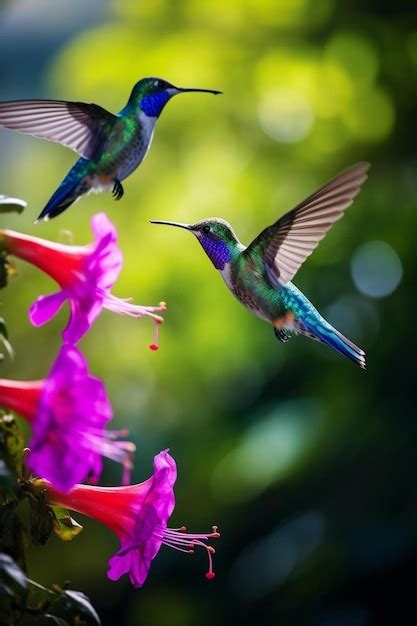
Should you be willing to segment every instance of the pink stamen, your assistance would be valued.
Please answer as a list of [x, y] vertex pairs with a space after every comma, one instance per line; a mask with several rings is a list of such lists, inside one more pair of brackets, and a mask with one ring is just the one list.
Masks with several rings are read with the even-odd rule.
[[215, 549], [210, 545], [204, 542], [210, 539], [216, 539], [220, 537], [220, 535], [217, 530], [217, 526], [212, 526], [212, 533], [202, 534], [198, 534], [188, 533], [186, 527], [185, 526], [175, 529], [165, 529], [162, 533], [162, 542], [163, 544], [176, 550], [182, 552], [189, 554], [194, 554], [194, 547], [201, 547], [205, 549], [207, 554], [209, 567], [205, 577], [210, 580], [215, 577], [215, 573], [213, 570], [213, 560], [212, 555], [215, 554]]
[[86, 432], [80, 433], [80, 445], [105, 457], [121, 464], [123, 468], [122, 481], [122, 485], [129, 485], [130, 481], [131, 471], [133, 467], [133, 458], [136, 448], [135, 443], [128, 441], [116, 441], [117, 437], [122, 436], [127, 436], [128, 432], [124, 429], [117, 431], [102, 431], [93, 428]]
[[154, 320], [154, 328], [153, 343], [150, 344], [149, 347], [152, 351], [157, 351], [159, 348], [158, 340], [159, 332], [159, 325], [161, 322], [157, 320]]
[[158, 341], [159, 325], [163, 323], [164, 319], [159, 315], [157, 313], [165, 312], [167, 308], [165, 302], [160, 302], [158, 306], [145, 306], [132, 304], [132, 298], [121, 299], [111, 294], [104, 294], [104, 307], [116, 313], [129, 316], [138, 319], [144, 316], [150, 317], [154, 322], [154, 330], [153, 341], [150, 345], [149, 348], [154, 351], [159, 349]]

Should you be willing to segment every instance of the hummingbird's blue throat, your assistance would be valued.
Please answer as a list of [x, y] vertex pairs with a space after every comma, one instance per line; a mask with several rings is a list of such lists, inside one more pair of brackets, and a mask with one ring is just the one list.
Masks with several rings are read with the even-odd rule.
[[146, 96], [142, 98], [140, 105], [141, 109], [147, 116], [152, 117], [158, 117], [162, 111], [165, 105], [169, 100], [173, 96], [165, 91], [160, 91], [158, 93]]
[[223, 270], [225, 266], [230, 260], [231, 255], [227, 245], [225, 242], [220, 240], [216, 241], [207, 237], [203, 235], [199, 239], [202, 246], [206, 253], [209, 257], [216, 269]]

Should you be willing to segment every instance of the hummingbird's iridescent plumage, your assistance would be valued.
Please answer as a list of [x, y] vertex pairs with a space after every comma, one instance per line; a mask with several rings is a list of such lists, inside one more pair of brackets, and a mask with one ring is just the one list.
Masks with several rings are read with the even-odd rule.
[[327, 322], [304, 295], [290, 282], [304, 261], [312, 252], [334, 223], [343, 216], [344, 212], [351, 204], [367, 178], [368, 163], [363, 162], [356, 165], [341, 174], [314, 193], [266, 229], [247, 247], [240, 243], [231, 226], [220, 218], [209, 218], [191, 225], [159, 221], [152, 222], [185, 228], [195, 235], [214, 265], [221, 273], [229, 289], [242, 304], [256, 315], [273, 325], [275, 334], [280, 341], [288, 341], [291, 332], [299, 333], [327, 344], [365, 369], [365, 353]]
[[159, 78], [144, 78], [134, 86], [127, 104], [116, 116], [95, 104], [49, 100], [25, 100], [0, 103], [0, 126], [60, 143], [78, 152], [81, 156], [48, 202], [38, 218], [47, 220], [60, 214], [81, 196], [92, 191], [101, 191], [112, 189], [115, 199], [120, 199], [124, 193], [121, 182], [137, 168], [146, 156], [152, 141], [155, 124], [167, 102], [175, 95], [187, 92], [203, 92], [217, 94], [222, 92], [212, 90], [192, 88], [179, 88]]

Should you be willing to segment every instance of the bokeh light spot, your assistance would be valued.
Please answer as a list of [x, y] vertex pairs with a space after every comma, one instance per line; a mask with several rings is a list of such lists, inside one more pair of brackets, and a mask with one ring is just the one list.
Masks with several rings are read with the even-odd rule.
[[383, 297], [392, 293], [400, 283], [402, 275], [402, 265], [398, 255], [392, 247], [386, 243], [381, 241], [371, 241], [359, 247], [353, 257], [351, 264], [351, 271], [353, 280], [359, 291], [366, 295], [377, 298]]
[[395, 114], [391, 99], [386, 93], [378, 89], [371, 91], [360, 91], [352, 101], [344, 117], [345, 124], [353, 137], [363, 141], [380, 141], [388, 136], [392, 129], [395, 118]]
[[339, 33], [330, 39], [325, 50], [325, 58], [332, 62], [338, 62], [354, 81], [368, 84], [372, 83], [376, 76], [378, 69], [378, 59], [374, 49], [367, 39], [355, 33]]
[[314, 120], [314, 116], [312, 108], [308, 100], [301, 92], [291, 89], [275, 89], [264, 94], [258, 109], [258, 113], [261, 125], [265, 132], [276, 140], [285, 143], [295, 143], [305, 138], [309, 133], [313, 125]]
[[214, 473], [214, 487], [217, 494], [230, 498], [249, 498], [266, 488], [270, 483], [287, 474], [300, 459], [302, 455], [314, 442], [322, 422], [322, 412], [316, 400], [302, 399], [283, 403], [269, 411], [265, 416], [259, 418], [244, 434], [234, 449], [221, 460]]

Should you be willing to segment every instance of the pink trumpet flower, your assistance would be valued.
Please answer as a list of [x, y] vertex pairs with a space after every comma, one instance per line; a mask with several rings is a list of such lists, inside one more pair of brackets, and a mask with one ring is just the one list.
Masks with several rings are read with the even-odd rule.
[[135, 305], [130, 300], [116, 297], [110, 291], [118, 277], [122, 267], [122, 254], [117, 244], [117, 231], [104, 213], [98, 213], [92, 217], [91, 226], [95, 241], [90, 244], [82, 246], [65, 245], [7, 230], [0, 231], [0, 249], [34, 265], [43, 271], [58, 283], [60, 291], [38, 298], [29, 309], [29, 317], [33, 325], [39, 326], [49, 321], [59, 310], [67, 299], [70, 303], [71, 315], [68, 323], [62, 335], [65, 342], [74, 346], [89, 329], [104, 307], [119, 314], [139, 318], [146, 316], [152, 318], [155, 324], [155, 332], [153, 342], [150, 347], [153, 350], [158, 349], [158, 327], [164, 320], [158, 313], [166, 311], [166, 305], [162, 302], [157, 307]]
[[92, 482], [97, 482], [101, 474], [103, 456], [121, 463], [124, 467], [123, 484], [129, 484], [131, 461], [135, 448], [133, 443], [126, 441], [116, 441], [117, 436], [127, 434], [123, 431], [106, 431], [105, 427], [112, 417], [112, 409], [102, 382], [89, 374], [86, 361], [77, 348], [64, 344], [47, 378], [39, 381], [28, 381], [0, 380], [0, 406], [17, 412], [30, 423], [32, 430], [32, 437], [28, 445], [30, 449], [26, 462], [33, 473], [46, 479], [57, 489], [67, 493], [77, 483], [89, 478]]
[[173, 488], [177, 475], [175, 461], [166, 450], [159, 453], [154, 459], [154, 473], [150, 478], [140, 484], [123, 487], [95, 487], [84, 485], [76, 485], [69, 493], [61, 494], [45, 481], [38, 481], [39, 485], [46, 489], [49, 501], [88, 516], [106, 525], [116, 533], [121, 543], [120, 550], [109, 560], [108, 577], [113, 581], [128, 573], [131, 583], [136, 587], [141, 587], [147, 578], [151, 563], [158, 553], [162, 544], [191, 555], [198, 546], [207, 552], [209, 567], [206, 576], [209, 580], [214, 577], [212, 558], [215, 549], [205, 542], [220, 536], [215, 525], [211, 533], [203, 534], [186, 533], [186, 528], [170, 529], [166, 526], [175, 506], [175, 500]]

